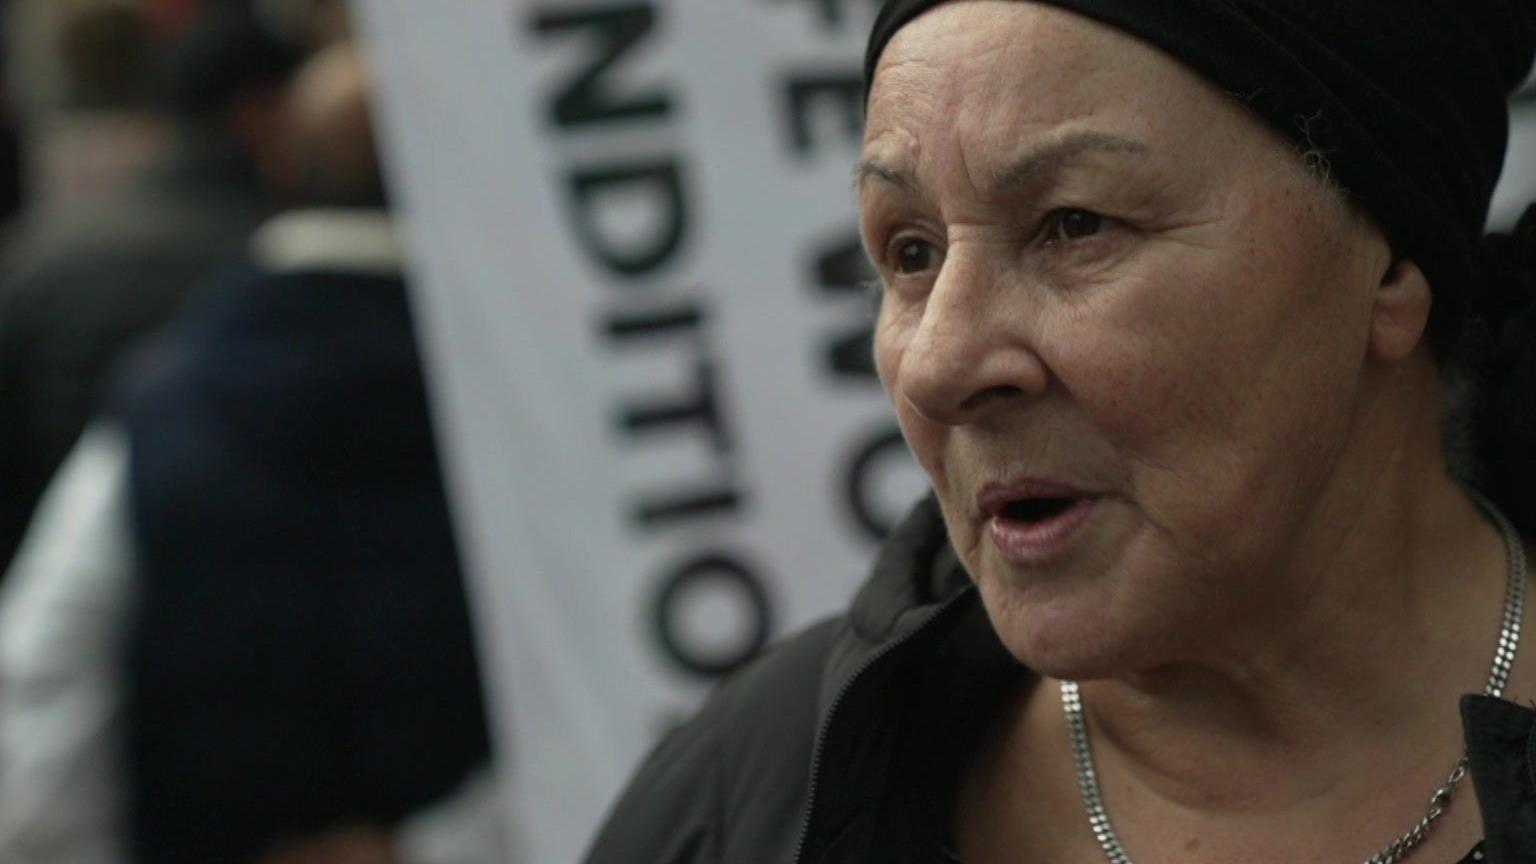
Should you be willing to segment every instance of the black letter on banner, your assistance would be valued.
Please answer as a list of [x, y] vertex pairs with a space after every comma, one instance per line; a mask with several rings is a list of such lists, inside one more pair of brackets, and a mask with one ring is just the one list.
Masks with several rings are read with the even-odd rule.
[[603, 76], [650, 31], [654, 23], [653, 10], [648, 2], [604, 6], [573, 12], [544, 12], [536, 18], [535, 27], [540, 34], [550, 34], [580, 28], [593, 32], [600, 41], [600, 53], [596, 60], [584, 68], [576, 78], [562, 89], [553, 106], [554, 121], [560, 128], [646, 117], [665, 117], [670, 111], [670, 101], [665, 93], [637, 96], [621, 101], [615, 98], [611, 87], [605, 86]]
[[[661, 266], [675, 254], [683, 241], [687, 226], [687, 213], [680, 169], [674, 161], [644, 165], [579, 170], [570, 180], [576, 215], [576, 229], [580, 241], [598, 261], [616, 273], [628, 277], [643, 275]], [[604, 237], [595, 219], [604, 195], [636, 190], [650, 193], [656, 206], [653, 239], [630, 249], [621, 249]]]
[[635, 510], [634, 517], [641, 527], [652, 530], [665, 524], [681, 520], [691, 520], [718, 513], [733, 513], [740, 509], [742, 501], [740, 493], [726, 484], [716, 488], [677, 493], [667, 497], [651, 497], [642, 500]]
[[[721, 553], [707, 553], [699, 556], [673, 572], [664, 582], [653, 607], [653, 624], [656, 635], [667, 657], [681, 669], [700, 677], [711, 679], [729, 674], [752, 660], [767, 643], [771, 635], [773, 614], [766, 588], [754, 572], [738, 559]], [[709, 587], [725, 588], [736, 594], [750, 614], [750, 626], [722, 650], [706, 653], [707, 649], [687, 643], [678, 615], [692, 596]]]
[[631, 405], [624, 409], [621, 420], [623, 428], [631, 435], [636, 437], [688, 424], [701, 423], [710, 434], [715, 451], [721, 454], [730, 454], [733, 444], [718, 405], [714, 367], [709, 360], [700, 358], [696, 365], [697, 390], [694, 396], [659, 404]]
[[857, 144], [862, 136], [863, 85], [860, 72], [836, 75], [810, 75], [792, 78], [785, 84], [785, 106], [788, 114], [792, 148], [801, 156], [810, 153], [815, 147], [811, 132], [811, 107], [823, 99], [832, 102], [842, 116], [844, 130], [848, 141]]
[[661, 337], [679, 330], [698, 331], [704, 320], [703, 309], [694, 301], [684, 305], [664, 310], [648, 310], [642, 313], [630, 315], [616, 315], [606, 322], [607, 336], [615, 341], [626, 342], [636, 339]]
[[887, 459], [899, 458], [905, 461], [912, 458], [898, 427], [876, 433], [858, 452], [846, 476], [845, 503], [853, 520], [872, 541], [884, 540], [896, 526], [882, 518], [873, 500], [875, 473], [881, 462]]
[[[816, 257], [816, 282], [824, 294], [848, 294], [869, 293], [875, 277], [856, 233], [851, 236], [831, 243]], [[827, 361], [833, 375], [840, 378], [866, 378], [872, 381], [878, 377], [873, 360], [873, 313], [855, 329], [833, 339], [827, 349]]]

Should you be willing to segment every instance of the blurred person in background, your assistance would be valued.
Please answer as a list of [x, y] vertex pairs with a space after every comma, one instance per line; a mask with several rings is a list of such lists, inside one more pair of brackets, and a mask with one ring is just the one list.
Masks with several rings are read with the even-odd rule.
[[[120, 181], [103, 180], [90, 199], [56, 201], [44, 195], [0, 253], [0, 430], [0, 569], [10, 560], [40, 494], [97, 406], [104, 377], [131, 344], [164, 324], [181, 307], [198, 281], [238, 252], [249, 233], [279, 201], [288, 171], [281, 163], [283, 135], [280, 90], [299, 60], [299, 49], [276, 38], [244, 3], [208, 0], [176, 29], [158, 30], [137, 5], [116, 0], [73, 0], [44, 8], [77, 12], [54, 33], [63, 43], [65, 106], [98, 113], [113, 106], [159, 117], [166, 139]], [[108, 149], [124, 148], [133, 136], [125, 132], [106, 139]], [[146, 9], [172, 0], [147, 0]], [[145, 93], [160, 93], [151, 107]]]
[[12, 57], [9, 45], [9, 22], [7, 12], [11, 0], [0, 0], [0, 232], [4, 231], [22, 208], [24, 193], [22, 179], [23, 151], [15, 102], [10, 93]]
[[266, 851], [286, 857], [362, 844], [385, 845], [388, 832], [411, 814], [449, 795], [489, 760], [488, 735], [471, 630], [401, 272], [401, 251], [389, 216], [368, 114], [366, 70], [356, 50], [341, 44], [315, 60], [296, 87], [292, 116], [308, 207], [276, 218], [255, 236], [256, 272], [229, 277], [211, 301], [154, 348], [120, 405], [130, 449], [129, 484], [140, 568], [138, 615], [130, 627], [126, 708], [131, 822], [136, 862], [243, 860]]
[[170, 141], [163, 112], [154, 104], [154, 39], [137, 0], [10, 0], [5, 7], [8, 100], [21, 123], [27, 159], [21, 179], [29, 196], [28, 223], [37, 223], [44, 214], [68, 216], [68, 208], [87, 205], [103, 195], [113, 194], [125, 182], [154, 162]]
[[368, 77], [360, 54], [344, 42], [316, 57], [294, 83], [289, 103], [291, 160], [304, 180], [301, 206], [264, 224], [251, 241], [251, 265], [217, 280], [174, 326], [137, 353], [114, 400], [113, 420], [89, 431], [47, 495], [0, 600], [0, 858], [9, 864], [226, 861], [268, 864], [502, 864], [509, 855], [467, 608], [401, 273], [401, 247], [389, 216], [367, 109]]

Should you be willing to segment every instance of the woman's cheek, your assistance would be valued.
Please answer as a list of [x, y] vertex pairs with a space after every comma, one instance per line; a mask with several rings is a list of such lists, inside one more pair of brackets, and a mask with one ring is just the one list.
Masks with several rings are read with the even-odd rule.
[[932, 484], [941, 491], [944, 472], [942, 456], [945, 434], [943, 427], [924, 418], [910, 402], [902, 396], [901, 370], [904, 353], [915, 327], [915, 316], [903, 313], [894, 308], [894, 301], [888, 295], [883, 304], [875, 332], [874, 349], [876, 369], [891, 401], [900, 427], [908, 446], [928, 475]]

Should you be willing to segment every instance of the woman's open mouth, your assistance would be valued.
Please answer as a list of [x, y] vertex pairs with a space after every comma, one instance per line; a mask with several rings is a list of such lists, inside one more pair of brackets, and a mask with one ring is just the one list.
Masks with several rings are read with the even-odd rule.
[[1092, 514], [1100, 498], [1057, 483], [1024, 482], [1008, 488], [990, 488], [981, 497], [982, 510], [989, 515], [988, 530], [993, 543], [1006, 561], [1016, 565], [1039, 565], [1047, 562], [1063, 553], [1077, 532]]
[[1001, 515], [1011, 521], [1033, 524], [1048, 522], [1075, 506], [1080, 499], [1047, 497], [1012, 501], [1004, 505]]

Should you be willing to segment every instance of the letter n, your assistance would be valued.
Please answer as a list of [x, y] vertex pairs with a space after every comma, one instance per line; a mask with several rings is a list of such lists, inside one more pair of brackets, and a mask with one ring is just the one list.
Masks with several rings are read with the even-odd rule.
[[597, 53], [559, 91], [552, 112], [555, 123], [562, 128], [642, 118], [665, 117], [670, 110], [670, 101], [664, 92], [634, 93], [622, 97], [612, 85], [610, 72], [626, 54], [644, 39], [654, 26], [654, 13], [649, 3], [627, 3], [593, 7], [580, 11], [542, 12], [535, 20], [535, 29], [546, 36], [580, 29], [589, 33], [597, 40]]

